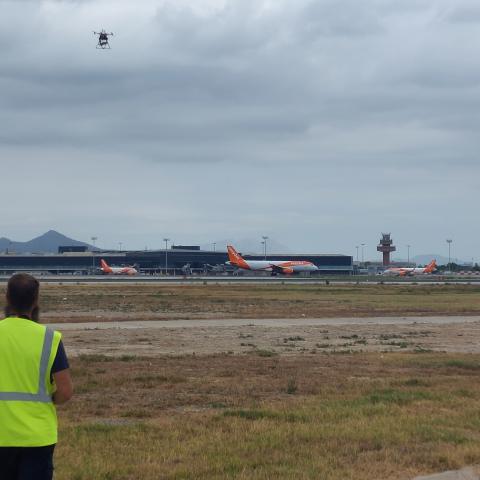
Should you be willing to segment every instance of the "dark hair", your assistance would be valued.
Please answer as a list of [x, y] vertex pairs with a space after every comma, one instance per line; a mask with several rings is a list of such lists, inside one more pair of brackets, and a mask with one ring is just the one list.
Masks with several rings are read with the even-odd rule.
[[20, 273], [12, 276], [9, 281], [7, 287], [7, 306], [4, 312], [8, 315], [17, 314], [30, 314], [38, 299], [39, 291], [39, 282], [31, 275]]

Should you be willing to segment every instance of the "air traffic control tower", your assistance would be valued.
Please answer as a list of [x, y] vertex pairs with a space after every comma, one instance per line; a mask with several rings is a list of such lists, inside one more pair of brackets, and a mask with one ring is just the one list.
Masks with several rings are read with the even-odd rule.
[[377, 251], [382, 252], [383, 254], [383, 265], [386, 267], [390, 265], [390, 253], [396, 251], [396, 247], [393, 245], [393, 241], [390, 233], [382, 233], [382, 237], [380, 243], [377, 247]]

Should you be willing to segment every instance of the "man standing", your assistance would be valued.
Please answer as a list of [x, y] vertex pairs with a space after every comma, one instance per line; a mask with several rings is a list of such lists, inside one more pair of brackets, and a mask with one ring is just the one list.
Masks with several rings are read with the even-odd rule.
[[65, 403], [71, 398], [73, 391], [68, 362], [61, 340], [61, 334], [37, 323], [39, 316], [39, 282], [32, 276], [25, 274], [16, 274], [9, 280], [7, 288], [7, 305], [5, 310], [6, 318], [0, 321], [0, 479], [5, 480], [51, 480], [53, 476], [53, 453], [57, 438], [57, 421], [55, 404]]

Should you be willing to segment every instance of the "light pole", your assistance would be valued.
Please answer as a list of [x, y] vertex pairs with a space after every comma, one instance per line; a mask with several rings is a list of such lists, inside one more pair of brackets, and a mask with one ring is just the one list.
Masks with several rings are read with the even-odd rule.
[[364, 262], [364, 250], [365, 244], [363, 243], [361, 244], [362, 250], [362, 265]]
[[216, 244], [217, 243], [213, 242], [213, 252], [216, 252]]
[[97, 236], [93, 236], [92, 235], [91, 240], [93, 244], [92, 255], [92, 274], [96, 273], [95, 272], [95, 243], [98, 238]]
[[358, 265], [359, 257], [359, 247], [358, 245], [354, 248], [356, 248], [356, 261]]
[[407, 266], [409, 266], [410, 262], [410, 251], [411, 245], [407, 244], [406, 247], [407, 245]]
[[266, 260], [267, 254], [267, 240], [270, 238], [267, 236], [262, 236], [263, 241], [264, 253], [264, 260]]
[[451, 269], [451, 245], [453, 241], [452, 239], [447, 239], [446, 241], [448, 244], [449, 256], [448, 267], [450, 271]]
[[119, 242], [119, 252], [123, 251], [122, 250], [122, 242]]
[[165, 243], [165, 275], [167, 275], [168, 270], [168, 242], [171, 240], [168, 238], [164, 238], [163, 240]]

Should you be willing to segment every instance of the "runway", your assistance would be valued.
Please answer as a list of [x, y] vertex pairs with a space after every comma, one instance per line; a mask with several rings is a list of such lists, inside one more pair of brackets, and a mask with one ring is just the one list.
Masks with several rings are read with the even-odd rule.
[[[282, 277], [260, 276], [197, 276], [193, 277], [173, 276], [117, 276], [95, 275], [88, 276], [72, 275], [36, 275], [41, 283], [58, 284], [144, 284], [157, 285], [228, 284], [273, 285], [289, 284], [308, 285], [354, 285], [358, 284], [367, 285], [415, 285], [419, 284], [424, 285], [480, 285], [480, 277], [451, 277], [447, 278], [437, 277], [412, 277], [405, 279], [400, 279], [396, 277], [368, 276], [342, 277]], [[8, 282], [10, 276], [0, 276], [0, 284]]]

